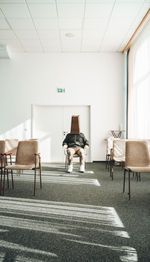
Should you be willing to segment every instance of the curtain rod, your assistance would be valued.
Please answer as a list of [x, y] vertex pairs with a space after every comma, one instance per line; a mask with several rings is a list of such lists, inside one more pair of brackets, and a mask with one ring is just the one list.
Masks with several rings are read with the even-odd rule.
[[135, 36], [139, 30], [142, 26], [145, 21], [150, 14], [150, 10], [149, 8], [147, 12], [140, 23], [133, 34], [125, 47], [122, 51], [122, 54], [127, 50]]

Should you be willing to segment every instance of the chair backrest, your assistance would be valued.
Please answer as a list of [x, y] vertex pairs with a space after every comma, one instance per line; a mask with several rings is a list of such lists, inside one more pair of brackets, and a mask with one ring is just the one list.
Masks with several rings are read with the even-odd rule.
[[16, 164], [28, 165], [36, 163], [35, 162], [35, 154], [39, 153], [38, 152], [38, 141], [36, 140], [29, 140], [27, 141], [20, 141], [18, 145], [16, 157]]
[[112, 136], [109, 137], [105, 139], [106, 145], [106, 154], [111, 154], [111, 150], [113, 149], [113, 141], [115, 140], [119, 140], [119, 138], [115, 138]]
[[150, 157], [148, 147], [148, 142], [146, 141], [127, 141], [126, 144], [126, 159], [125, 166], [146, 166], [150, 164]]
[[[4, 154], [5, 152], [5, 140], [0, 140], [0, 154]], [[0, 166], [1, 168], [4, 167], [4, 164], [6, 160], [2, 155], [0, 158]]]
[[5, 152], [5, 140], [0, 140], [0, 154], [4, 154]]
[[111, 151], [111, 150], [113, 147], [113, 143], [114, 137], [107, 137], [109, 138], [105, 139], [106, 143], [106, 154], [110, 155]]
[[114, 140], [113, 141], [113, 159], [116, 161], [120, 162], [125, 161], [125, 148], [126, 140], [124, 139], [116, 139]]
[[12, 153], [12, 155], [16, 155], [18, 144], [19, 140], [17, 139], [6, 139], [5, 142], [5, 152], [8, 153]]

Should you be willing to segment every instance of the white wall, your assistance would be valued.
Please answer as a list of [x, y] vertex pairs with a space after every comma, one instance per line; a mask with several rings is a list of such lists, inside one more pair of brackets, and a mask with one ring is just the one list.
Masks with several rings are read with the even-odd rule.
[[[123, 123], [123, 67], [124, 67], [122, 54], [118, 53], [96, 53], [94, 54], [22, 54], [16, 55], [12, 60], [4, 59], [0, 59], [0, 93], [1, 97], [0, 108], [0, 120], [1, 118], [0, 132], [1, 138], [9, 137], [28, 138], [30, 134], [31, 104], [62, 105], [91, 105], [91, 146], [92, 160], [97, 161], [105, 159], [105, 147], [104, 138], [108, 136], [108, 131], [112, 129], [118, 129], [119, 125]], [[58, 87], [65, 88], [66, 92], [61, 94], [56, 92]]]

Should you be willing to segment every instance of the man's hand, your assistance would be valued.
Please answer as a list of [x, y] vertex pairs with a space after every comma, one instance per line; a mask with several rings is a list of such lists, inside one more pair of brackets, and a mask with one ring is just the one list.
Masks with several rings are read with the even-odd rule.
[[64, 150], [67, 149], [68, 146], [66, 144], [63, 146]]
[[89, 146], [85, 145], [84, 148], [84, 149], [86, 152], [89, 148]]

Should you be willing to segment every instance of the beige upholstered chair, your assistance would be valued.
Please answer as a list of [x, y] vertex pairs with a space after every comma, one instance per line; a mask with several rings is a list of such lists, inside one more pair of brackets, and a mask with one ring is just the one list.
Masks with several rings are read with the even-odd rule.
[[[4, 156], [5, 152], [5, 140], [0, 140], [0, 155], [3, 156]], [[2, 156], [1, 158], [0, 164], [0, 168], [3, 168], [4, 166], [4, 161], [1, 160], [4, 160]]]
[[110, 168], [110, 164], [111, 156], [113, 148], [113, 144], [114, 140], [118, 140], [118, 138], [113, 138], [115, 137], [111, 136], [105, 139], [106, 147], [106, 168], [109, 172]]
[[111, 151], [110, 162], [110, 175], [113, 181], [113, 175], [114, 171], [113, 173], [114, 166], [119, 165], [123, 167], [124, 166], [125, 158], [125, 146], [126, 140], [124, 139], [114, 139], [113, 142], [113, 147]]
[[113, 143], [114, 137], [109, 137], [105, 139], [106, 147], [106, 168], [109, 172], [110, 166], [110, 159], [111, 151], [113, 147]]
[[11, 153], [12, 155], [16, 155], [18, 144], [19, 140], [17, 139], [6, 139], [5, 142], [5, 152], [7, 153]]
[[[2, 191], [2, 181], [5, 165], [6, 167], [7, 163], [11, 163], [11, 153], [6, 152], [6, 141], [4, 140], [0, 140], [0, 168], [1, 172], [0, 187], [0, 195]], [[9, 188], [9, 184], [8, 173], [7, 175], [7, 184]]]
[[[5, 172], [11, 171], [11, 174], [13, 174], [13, 170], [34, 170], [34, 194], [35, 196], [36, 184], [36, 172], [38, 168], [40, 172], [40, 188], [42, 188], [41, 169], [41, 163], [40, 156], [38, 152], [38, 141], [36, 140], [29, 140], [27, 141], [20, 141], [18, 144], [16, 156], [16, 163], [13, 165], [9, 165], [5, 167], [4, 178], [4, 186], [5, 184]], [[12, 187], [14, 187], [14, 183], [12, 178]], [[5, 186], [4, 187], [5, 189]]]
[[150, 156], [148, 144], [148, 141], [127, 141], [126, 144], [126, 158], [124, 172], [123, 188], [123, 192], [125, 192], [125, 185], [126, 173], [128, 173], [128, 187], [129, 201], [131, 197], [130, 180], [130, 173], [133, 172], [138, 173], [136, 174], [145, 173], [150, 173]]
[[[7, 156], [7, 158], [8, 164], [10, 161], [10, 164], [15, 163], [16, 159], [16, 154], [19, 140], [17, 139], [6, 139], [5, 142], [5, 152], [8, 156], [9, 154], [9, 161]], [[9, 181], [8, 182], [9, 184]]]

